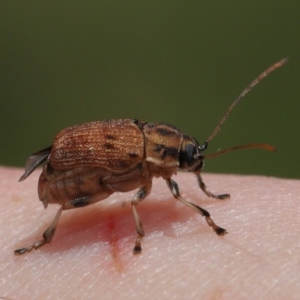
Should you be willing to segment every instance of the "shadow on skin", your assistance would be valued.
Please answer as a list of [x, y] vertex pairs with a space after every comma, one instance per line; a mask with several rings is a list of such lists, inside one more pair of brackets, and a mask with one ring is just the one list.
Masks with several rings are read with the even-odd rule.
[[[123, 204], [119, 202], [107, 207], [104, 209], [99, 205], [95, 204], [88, 207], [63, 212], [57, 227], [53, 241], [37, 250], [47, 253], [54, 253], [68, 251], [79, 246], [85, 246], [96, 243], [105, 244], [117, 243], [118, 244], [126, 242], [126, 248], [128, 245], [128, 251], [132, 251], [136, 235], [135, 225], [130, 201]], [[144, 240], [148, 238], [155, 232], [161, 232], [165, 236], [175, 237], [176, 235], [173, 226], [174, 223], [185, 223], [192, 217], [199, 217], [200, 220], [198, 229], [212, 231], [207, 225], [204, 218], [201, 217], [195, 212], [181, 204], [171, 197], [167, 200], [160, 201], [156, 201], [150, 198], [138, 205], [138, 209], [146, 234]], [[36, 225], [41, 228], [33, 235], [28, 235], [22, 242], [24, 246], [40, 239], [44, 231], [49, 225], [45, 221]], [[25, 255], [32, 255], [35, 250], [31, 250], [33, 252]]]

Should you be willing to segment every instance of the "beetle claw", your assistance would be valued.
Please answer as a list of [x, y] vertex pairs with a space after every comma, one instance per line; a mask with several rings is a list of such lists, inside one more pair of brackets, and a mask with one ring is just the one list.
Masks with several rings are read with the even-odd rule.
[[222, 236], [228, 233], [229, 232], [225, 231], [227, 230], [219, 227], [216, 231], [217, 234], [221, 236]]
[[141, 254], [142, 250], [140, 243], [139, 245], [135, 245], [135, 247], [133, 249], [133, 254]]

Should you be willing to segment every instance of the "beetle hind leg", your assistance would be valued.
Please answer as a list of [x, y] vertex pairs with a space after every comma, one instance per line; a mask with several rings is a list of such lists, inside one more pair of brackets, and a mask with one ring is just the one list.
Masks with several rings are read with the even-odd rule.
[[37, 249], [47, 243], [50, 243], [53, 238], [60, 216], [63, 210], [63, 207], [61, 207], [58, 211], [54, 219], [48, 228], [44, 233], [43, 235], [43, 239], [36, 242], [32, 244], [27, 247], [21, 248], [14, 251], [15, 255], [20, 255], [29, 252], [34, 249]]
[[175, 181], [170, 178], [166, 180], [167, 184], [172, 193], [174, 197], [184, 204], [203, 216], [205, 217], [208, 224], [217, 234], [222, 236], [223, 235], [227, 233], [228, 232], [224, 229], [215, 224], [213, 220], [211, 218], [209, 212], [205, 210], [199, 206], [192, 203], [182, 198], [180, 194], [178, 185]]
[[139, 254], [142, 252], [141, 241], [145, 234], [142, 223], [138, 214], [136, 207], [142, 200], [146, 198], [146, 196], [150, 193], [152, 185], [151, 181], [148, 184], [139, 189], [139, 190], [135, 195], [131, 203], [136, 226], [136, 231], [138, 235], [136, 239], [134, 248], [133, 249], [133, 253], [135, 254]]
[[18, 249], [14, 251], [15, 255], [19, 255], [24, 254], [31, 251], [31, 250], [40, 248], [42, 246], [47, 243], [51, 242], [55, 233], [59, 219], [63, 210], [66, 210], [74, 208], [83, 207], [91, 204], [95, 202], [97, 202], [97, 198], [89, 197], [90, 196], [86, 196], [77, 198], [65, 203], [64, 204], [58, 211], [54, 219], [48, 228], [43, 234], [43, 239], [36, 242], [26, 247]]
[[216, 198], [214, 199], [222, 200], [230, 198], [230, 194], [224, 194], [216, 195], [207, 190], [205, 183], [204, 183], [201, 175], [199, 174], [194, 174], [196, 175], [198, 184], [202, 191], [209, 197]]

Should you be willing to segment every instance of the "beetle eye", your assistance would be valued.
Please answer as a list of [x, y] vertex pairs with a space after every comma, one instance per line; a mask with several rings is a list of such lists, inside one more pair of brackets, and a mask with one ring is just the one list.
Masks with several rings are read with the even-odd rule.
[[193, 144], [190, 143], [186, 145], [184, 150], [180, 152], [180, 159], [179, 164], [180, 162], [180, 168], [187, 169], [188, 167], [188, 169], [194, 166], [199, 160], [200, 159], [195, 158], [195, 155], [198, 154], [198, 150], [197, 149]]
[[185, 149], [186, 163], [189, 167], [193, 165], [195, 161], [194, 155], [197, 153], [196, 148], [191, 144], [187, 144], [187, 145]]

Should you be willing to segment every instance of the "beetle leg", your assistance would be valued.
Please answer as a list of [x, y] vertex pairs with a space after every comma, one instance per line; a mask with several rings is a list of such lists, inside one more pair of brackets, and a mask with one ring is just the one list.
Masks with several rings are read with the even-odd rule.
[[206, 187], [205, 183], [204, 183], [201, 175], [199, 174], [194, 174], [196, 175], [198, 184], [202, 191], [209, 197], [215, 198], [216, 199], [223, 200], [229, 198], [230, 198], [230, 194], [224, 194], [216, 195], [207, 190]]
[[86, 206], [95, 202], [93, 198], [86, 196], [87, 197], [83, 197], [77, 198], [65, 203], [64, 204], [58, 211], [54, 219], [51, 224], [48, 228], [44, 233], [43, 235], [43, 239], [32, 244], [27, 247], [21, 248], [14, 251], [16, 255], [19, 255], [24, 254], [31, 251], [32, 249], [36, 249], [42, 246], [47, 243], [51, 242], [55, 233], [56, 228], [61, 214], [63, 210], [66, 210], [74, 208], [82, 207]]
[[133, 213], [136, 225], [136, 231], [138, 235], [136, 239], [135, 244], [133, 251], [134, 254], [138, 254], [142, 252], [141, 243], [142, 238], [146, 235], [145, 234], [142, 223], [138, 214], [136, 207], [142, 200], [146, 198], [146, 196], [150, 193], [152, 185], [152, 184], [151, 180], [148, 184], [139, 189], [139, 190], [135, 195], [131, 203], [132, 205]]
[[48, 228], [44, 233], [43, 235], [43, 239], [34, 243], [27, 247], [21, 248], [14, 251], [16, 255], [19, 255], [24, 254], [31, 251], [32, 249], [36, 249], [42, 246], [46, 243], [50, 243], [54, 235], [57, 225], [59, 219], [62, 212], [64, 208], [62, 206], [58, 211], [54, 219], [51, 224]]
[[228, 232], [224, 229], [216, 225], [212, 219], [211, 220], [209, 212], [199, 206], [187, 201], [180, 196], [179, 188], [178, 185], [173, 179], [169, 178], [170, 179], [166, 179], [167, 184], [173, 195], [173, 196], [181, 202], [200, 214], [205, 217], [207, 222], [210, 227], [212, 227], [215, 232], [219, 235], [223, 235], [227, 233]]

